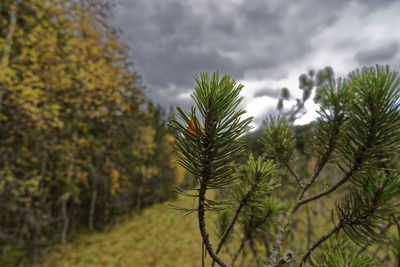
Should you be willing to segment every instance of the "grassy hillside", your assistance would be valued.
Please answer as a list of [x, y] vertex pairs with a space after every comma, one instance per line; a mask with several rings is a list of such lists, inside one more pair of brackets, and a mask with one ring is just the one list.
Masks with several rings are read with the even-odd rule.
[[[73, 242], [63, 245], [57, 245], [44, 255], [37, 266], [119, 266], [160, 266], [164, 267], [173, 266], [201, 266], [201, 240], [198, 228], [196, 215], [192, 214], [185, 216], [170, 209], [164, 204], [158, 204], [146, 209], [140, 214], [123, 217], [119, 223], [111, 226], [102, 232], [80, 234]], [[306, 218], [304, 211], [299, 214], [300, 219], [296, 222], [299, 235], [288, 241], [293, 247], [302, 247], [304, 243], [304, 229]], [[169, 203], [180, 206], [189, 206], [191, 199], [182, 197]], [[211, 233], [211, 239], [214, 235], [213, 231], [215, 227], [213, 217], [215, 213], [208, 213], [207, 223]], [[324, 226], [316, 228], [325, 231], [330, 227], [329, 220], [318, 215], [319, 221]], [[252, 257], [249, 250], [245, 263], [252, 265]], [[239, 244], [233, 243], [230, 249], [234, 251]], [[210, 266], [210, 258], [209, 255], [206, 259], [206, 266]], [[229, 259], [224, 250], [221, 257]], [[264, 254], [264, 248], [260, 245], [260, 249]], [[218, 242], [212, 239], [214, 246]], [[240, 256], [237, 262], [241, 262]]]
[[[201, 241], [195, 213], [185, 216], [170, 209], [164, 204], [158, 204], [146, 209], [142, 213], [124, 217], [119, 223], [111, 226], [102, 232], [80, 234], [73, 242], [64, 245], [57, 245], [44, 255], [37, 266], [163, 266], [201, 266]], [[169, 203], [176, 205], [185, 206], [190, 205], [190, 199], [182, 197]], [[213, 220], [214, 213], [208, 213], [208, 227], [212, 233], [215, 226]], [[299, 233], [304, 233], [305, 217], [304, 214], [298, 223]], [[302, 242], [298, 242], [298, 238], [294, 237], [290, 242], [301, 246]], [[245, 263], [251, 264], [252, 258], [249, 253]], [[206, 266], [210, 266], [210, 258], [209, 255], [206, 259]], [[222, 257], [229, 260], [228, 256], [223, 250]], [[234, 252], [238, 244], [232, 244], [231, 248]], [[329, 223], [324, 225], [324, 231], [328, 228]], [[217, 240], [212, 240], [215, 246]], [[261, 245], [259, 250], [264, 251]], [[240, 256], [238, 262], [242, 261]], [[321, 218], [321, 222], [326, 220]]]
[[[73, 241], [65, 245], [58, 245], [52, 248], [48, 253], [44, 254], [37, 266], [62, 266], [134, 266], [155, 266], [159, 267], [178, 266], [201, 266], [201, 241], [195, 213], [185, 216], [170, 209], [164, 204], [157, 204], [146, 209], [140, 214], [123, 217], [119, 223], [111, 226], [103, 232], [88, 233], [82, 234]], [[332, 199], [328, 199], [320, 203], [311, 211], [313, 239], [315, 242], [315, 236], [320, 236], [332, 227], [329, 214], [322, 212], [328, 203], [332, 203]], [[306, 235], [307, 219], [306, 210], [302, 209], [298, 214], [295, 226], [298, 232], [286, 241], [283, 247], [290, 247], [298, 251], [304, 251], [306, 243]], [[185, 206], [191, 205], [191, 199], [181, 197], [170, 204]], [[213, 238], [214, 224], [213, 213], [208, 213], [207, 223]], [[250, 251], [246, 248], [248, 252], [244, 266], [255, 266]], [[230, 244], [231, 251], [236, 251], [239, 243]], [[223, 249], [222, 257], [230, 262], [230, 258]], [[205, 266], [210, 266], [210, 258], [208, 255]], [[263, 247], [259, 245], [260, 253], [264, 253]], [[298, 266], [294, 261], [290, 266]], [[217, 241], [212, 239], [214, 247]], [[241, 256], [236, 263], [241, 263]], [[386, 262], [383, 266], [391, 266]], [[317, 250], [314, 254], [320, 254]]]
[[[195, 214], [184, 216], [166, 207], [165, 204], [158, 204], [144, 210], [141, 214], [124, 217], [120, 223], [109, 227], [106, 231], [99, 233], [92, 233], [82, 234], [72, 242], [65, 245], [58, 245], [42, 258], [38, 266], [166, 266], [201, 266], [201, 241], [197, 226], [197, 222]], [[172, 203], [176, 205], [182, 205], [189, 200], [181, 198]], [[211, 221], [209, 226], [214, 226]]]
[[[53, 247], [48, 253], [43, 256], [37, 266], [69, 266], [160, 266], [164, 267], [173, 266], [201, 266], [201, 240], [196, 215], [192, 214], [185, 216], [170, 209], [164, 204], [157, 204], [146, 209], [140, 214], [123, 217], [119, 223], [111, 226], [103, 232], [88, 233], [82, 234], [70, 243]], [[303, 247], [304, 229], [306, 217], [302, 211], [297, 225], [300, 235], [288, 241], [294, 247]], [[207, 223], [211, 233], [211, 238], [215, 236], [213, 232], [215, 227], [214, 220], [215, 213], [208, 213]], [[191, 199], [181, 197], [177, 200], [169, 202], [174, 205], [185, 206], [190, 205]], [[330, 223], [319, 215], [321, 223], [325, 226], [317, 228], [325, 231], [329, 228]], [[251, 266], [253, 260], [247, 247], [248, 252], [245, 262]], [[221, 256], [229, 261], [230, 258], [223, 249]], [[233, 243], [230, 250], [235, 251], [240, 244]], [[210, 258], [209, 255], [206, 259], [206, 266], [210, 266]], [[264, 254], [264, 247], [260, 246], [260, 251]], [[214, 247], [218, 241], [212, 239]], [[242, 261], [240, 256], [238, 262]]]

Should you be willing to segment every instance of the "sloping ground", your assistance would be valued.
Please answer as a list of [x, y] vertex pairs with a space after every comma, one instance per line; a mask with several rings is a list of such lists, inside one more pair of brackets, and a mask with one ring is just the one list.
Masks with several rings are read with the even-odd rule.
[[[120, 223], [111, 226], [103, 232], [88, 233], [78, 236], [74, 241], [64, 245], [55, 246], [46, 254], [42, 258], [37, 266], [61, 267], [80, 266], [135, 266], [146, 267], [150, 266], [164, 267], [175, 266], [183, 267], [201, 266], [201, 240], [198, 228], [196, 215], [192, 214], [185, 216], [170, 209], [164, 204], [158, 204], [144, 210], [141, 214], [132, 215], [122, 218]], [[312, 231], [316, 236], [320, 236], [333, 227], [328, 214], [322, 215], [324, 203], [320, 202], [310, 215], [315, 216], [312, 220]], [[298, 213], [297, 233], [294, 237], [286, 242], [288, 246], [300, 251], [304, 251], [306, 234], [305, 229], [307, 217], [304, 209]], [[169, 203], [180, 206], [190, 206], [193, 201], [187, 198], [182, 197]], [[210, 230], [210, 236], [213, 237], [214, 222], [213, 218], [208, 217], [207, 226]], [[250, 252], [248, 249], [245, 266], [255, 266]], [[222, 258], [230, 262], [230, 258], [223, 249]], [[235, 242], [231, 246], [231, 251], [236, 251], [239, 244]], [[210, 257], [207, 256], [205, 266], [210, 266]], [[265, 255], [264, 248], [260, 245], [261, 255]], [[212, 239], [215, 248], [217, 241]], [[390, 266], [383, 263], [381, 266]], [[213, 212], [208, 215], [215, 216]], [[241, 262], [240, 256], [237, 263]]]
[[[158, 204], [144, 210], [140, 215], [134, 215], [125, 217], [121, 223], [112, 226], [104, 232], [83, 234], [70, 243], [56, 246], [47, 254], [42, 257], [39, 266], [160, 266], [201, 266], [201, 241], [196, 219], [195, 214], [184, 216], [169, 208], [164, 204]], [[170, 203], [177, 205], [183, 205], [189, 201], [188, 199], [181, 198]], [[214, 225], [212, 221], [209, 222], [210, 227]], [[207, 257], [207, 264], [209, 267], [209, 257]]]
[[[185, 216], [170, 209], [164, 204], [157, 204], [146, 209], [142, 213], [124, 217], [119, 224], [112, 225], [103, 232], [89, 233], [80, 235], [72, 242], [65, 245], [58, 245], [51, 249], [48, 254], [43, 255], [40, 262], [37, 266], [62, 266], [134, 266], [155, 266], [159, 267], [180, 266], [201, 266], [201, 241], [196, 214], [192, 214]], [[168, 203], [179, 206], [187, 206], [192, 204], [190, 199], [180, 196], [179, 199]], [[213, 231], [215, 226], [213, 217], [207, 217], [207, 228], [209, 229], [211, 238], [215, 236]], [[300, 228], [298, 234], [304, 236], [305, 214], [301, 212]], [[329, 223], [319, 215], [319, 222], [324, 225], [323, 232], [330, 228]], [[296, 247], [306, 245], [294, 238], [291, 242], [291, 246]], [[248, 252], [246, 262], [251, 265], [253, 258]], [[229, 260], [230, 258], [223, 249], [222, 258]], [[233, 243], [233, 252], [239, 247], [238, 242]], [[210, 266], [210, 257], [206, 256], [206, 266]], [[217, 241], [212, 240], [215, 248]], [[264, 247], [260, 247], [263, 256]], [[214, 212], [207, 215], [215, 216]], [[239, 257], [238, 262], [243, 258]]]

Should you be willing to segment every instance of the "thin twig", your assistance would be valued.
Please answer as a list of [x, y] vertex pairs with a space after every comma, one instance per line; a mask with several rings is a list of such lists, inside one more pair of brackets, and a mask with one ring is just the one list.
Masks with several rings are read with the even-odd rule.
[[[243, 207], [245, 202], [242, 201], [237, 209], [233, 218], [223, 234], [219, 243], [216, 250], [216, 254], [218, 255], [224, 243], [236, 222], [236, 221], [239, 216], [240, 212]], [[214, 260], [211, 265], [212, 266], [214, 266], [215, 262]]]
[[243, 247], [242, 253], [242, 257], [241, 261], [240, 266], [243, 267], [245, 260], [245, 259], [247, 255], [247, 254], [244, 248]]
[[265, 232], [263, 235], [264, 246], [265, 246], [266, 252], [266, 256], [268, 259], [271, 253], [270, 239], [268, 233]]
[[296, 201], [290, 208], [287, 212], [283, 220], [282, 226], [281, 226], [276, 238], [273, 250], [269, 262], [270, 266], [277, 266], [277, 259], [280, 248], [284, 238], [285, 239], [288, 228], [291, 223], [293, 219], [294, 214], [298, 209], [298, 208], [307, 203], [320, 198], [329, 194], [333, 192], [350, 179], [354, 173], [362, 165], [359, 159], [357, 157], [351, 170], [347, 172], [345, 176], [336, 183], [330, 188], [320, 193], [306, 199], [302, 200], [301, 199], [307, 189], [307, 187], [302, 188], [299, 193]]
[[[230, 223], [223, 234], [219, 243], [216, 250], [216, 254], [218, 255], [223, 245], [236, 222], [242, 209], [247, 202], [250, 197], [253, 193], [257, 186], [255, 185], [257, 184], [253, 184], [253, 185], [243, 198], [239, 205], [239, 206], [236, 211], [235, 214]], [[212, 267], [215, 265], [215, 261], [213, 260], [211, 265]]]
[[254, 256], [257, 266], [261, 266], [262, 264], [259, 258], [257, 250], [255, 246], [255, 244], [254, 240], [251, 235], [250, 233], [249, 238], [249, 242], [250, 248]]
[[241, 244], [239, 248], [235, 254], [232, 260], [232, 261], [231, 265], [233, 266], [236, 260], [240, 254], [240, 253], [244, 247], [247, 240], [247, 238], [243, 237]]
[[329, 194], [333, 192], [346, 182], [351, 178], [356, 169], [358, 169], [358, 165], [356, 168], [354, 168], [347, 173], [343, 178], [336, 182], [333, 186], [328, 189], [327, 189], [322, 192], [308, 198], [302, 200], [298, 202], [298, 206], [300, 207], [300, 206], [312, 201], [313, 201]]
[[271, 256], [269, 260], [269, 266], [279, 266], [277, 260], [280, 249], [282, 242], [286, 235], [288, 228], [292, 221], [294, 214], [298, 208], [307, 203], [329, 194], [334, 191], [347, 181], [353, 174], [361, 165], [361, 157], [363, 150], [358, 153], [352, 169], [340, 180], [333, 186], [319, 194], [303, 200], [302, 199], [306, 192], [309, 188], [314, 182], [319, 175], [323, 168], [327, 162], [330, 154], [333, 151], [333, 137], [329, 144], [332, 144], [321, 159], [321, 161], [317, 164], [313, 175], [309, 181], [301, 188], [296, 199], [296, 202], [289, 209], [284, 218], [282, 226], [279, 231], [276, 238]]
[[291, 174], [295, 179], [300, 189], [301, 187], [302, 189], [303, 185], [301, 183], [299, 176], [298, 176], [290, 165], [289, 162], [284, 161], [282, 160], [286, 168], [288, 169]]
[[303, 189], [300, 194], [300, 199], [303, 198], [303, 197], [305, 193], [308, 189], [315, 181], [328, 161], [329, 158], [334, 148], [335, 141], [338, 136], [339, 131], [337, 131], [330, 139], [327, 147], [325, 151], [322, 156], [317, 161], [314, 168], [314, 172], [313, 175], [309, 181], [305, 184]]
[[229, 247], [226, 243], [224, 246], [226, 250], [226, 251], [231, 258], [231, 261], [233, 259], [233, 255], [229, 248]]
[[313, 250], [323, 243], [326, 240], [334, 234], [338, 233], [339, 231], [343, 226], [342, 224], [338, 224], [338, 225], [333, 228], [333, 229], [323, 236], [317, 241], [314, 243], [312, 247], [308, 249], [306, 253], [305, 253], [299, 266], [302, 267], [303, 265], [311, 254]]

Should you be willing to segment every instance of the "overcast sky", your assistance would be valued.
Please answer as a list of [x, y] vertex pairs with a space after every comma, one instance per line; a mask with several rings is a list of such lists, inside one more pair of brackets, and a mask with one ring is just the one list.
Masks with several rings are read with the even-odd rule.
[[[269, 114], [276, 113], [276, 106], [281, 87], [288, 87], [291, 91], [297, 89], [299, 75], [311, 69], [318, 70], [330, 65], [334, 70], [337, 78], [345, 76], [354, 69], [377, 64], [389, 64], [393, 70], [399, 70], [400, 64], [400, 1], [361, 1], [337, 0], [333, 1], [310, 0], [300, 1], [266, 0], [118, 0], [114, 12], [114, 21], [122, 31], [121, 40], [130, 47], [130, 54], [145, 87], [145, 95], [168, 110], [172, 106], [180, 105], [187, 108], [191, 102], [190, 95], [195, 85], [193, 75], [202, 71], [212, 72], [218, 69], [221, 74], [228, 73], [232, 74], [233, 78], [244, 85], [243, 94], [245, 98], [244, 107], [250, 116], [254, 116], [256, 126]], [[313, 104], [307, 105], [310, 111], [298, 123], [306, 123], [314, 118]]]

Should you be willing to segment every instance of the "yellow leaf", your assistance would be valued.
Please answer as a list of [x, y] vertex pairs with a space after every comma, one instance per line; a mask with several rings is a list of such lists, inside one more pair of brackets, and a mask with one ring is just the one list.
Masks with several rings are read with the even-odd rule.
[[193, 119], [192, 118], [187, 129], [189, 133], [190, 133], [194, 136], [198, 137], [200, 136], [200, 132], [204, 137], [205, 135], [205, 134], [204, 130], [200, 127], [200, 129], [197, 128], [195, 123]]

